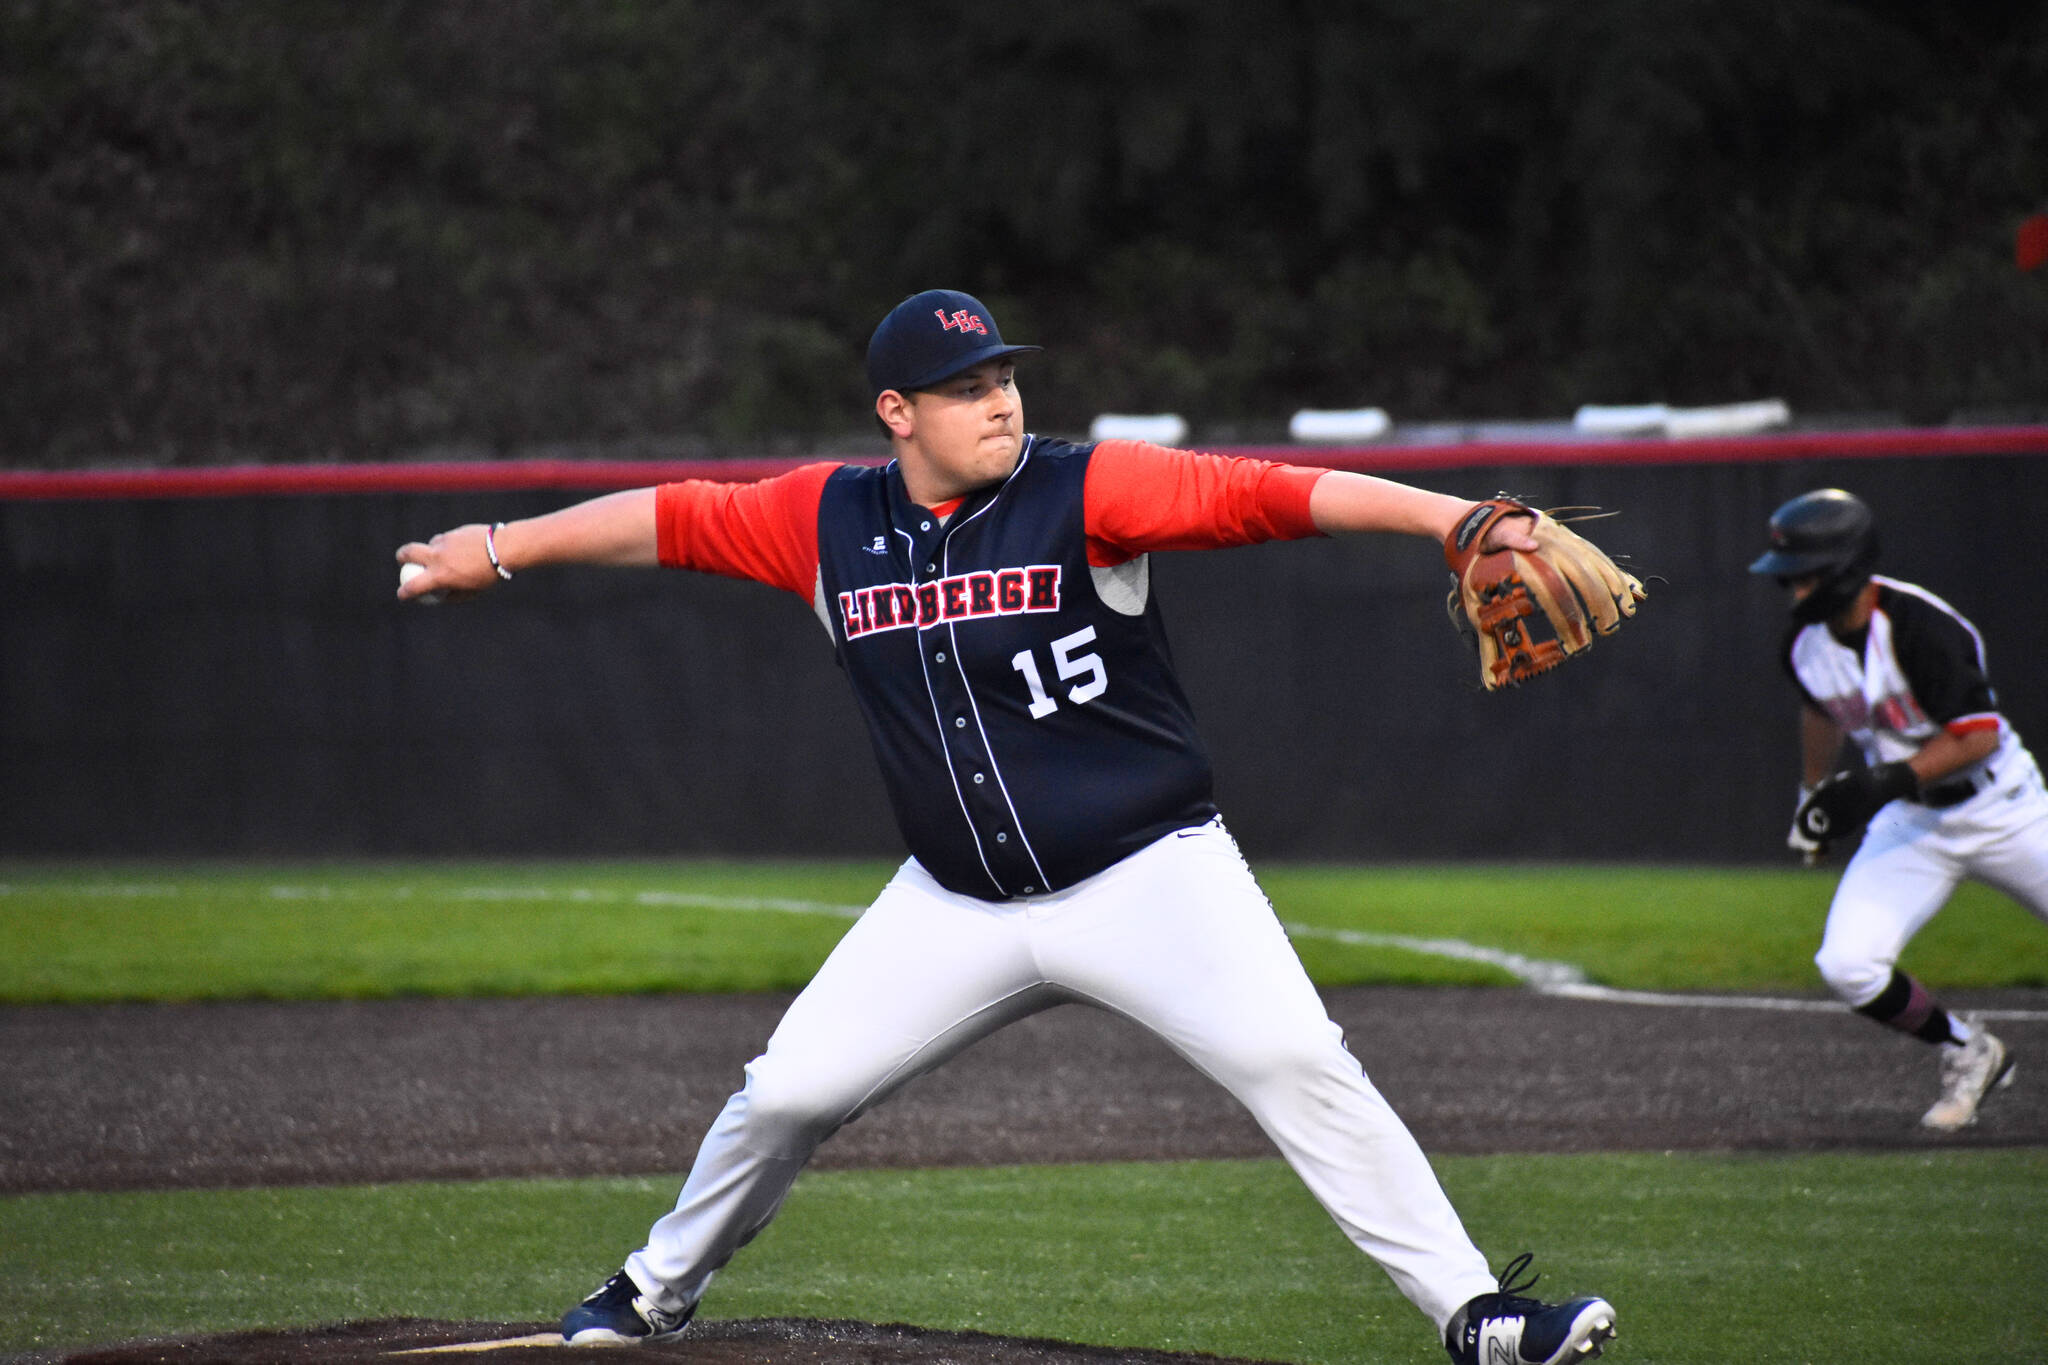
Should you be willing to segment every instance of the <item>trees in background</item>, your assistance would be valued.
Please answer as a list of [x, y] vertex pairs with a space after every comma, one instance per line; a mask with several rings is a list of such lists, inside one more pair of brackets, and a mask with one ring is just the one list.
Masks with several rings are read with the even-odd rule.
[[1407, 0], [973, 6], [809, 0], [703, 3], [300, 0], [297, 4], [19, 1], [0, 10], [0, 458], [13, 465], [485, 455], [560, 445], [693, 452], [866, 440], [858, 356], [872, 322], [902, 295], [942, 282], [986, 297], [1012, 338], [1047, 343], [1026, 381], [1034, 426], [1074, 433], [1098, 410], [1178, 410], [1212, 440], [1272, 436], [1296, 407], [1382, 405], [1403, 419], [1567, 414], [1580, 403], [1788, 398], [1797, 410], [1878, 411], [1915, 421], [2048, 410], [2048, 273], [2015, 269], [2012, 231], [2048, 203], [2048, 11], [2036, 4], [1924, 5], [1833, 0]]

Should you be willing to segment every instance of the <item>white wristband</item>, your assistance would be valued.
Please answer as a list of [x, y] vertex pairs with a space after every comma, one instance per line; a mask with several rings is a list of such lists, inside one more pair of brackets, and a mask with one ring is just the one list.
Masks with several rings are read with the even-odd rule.
[[506, 523], [498, 522], [486, 526], [485, 544], [488, 557], [493, 568], [500, 580], [509, 581], [513, 578], [512, 572], [505, 568], [501, 562], [494, 541], [495, 532], [503, 528]]

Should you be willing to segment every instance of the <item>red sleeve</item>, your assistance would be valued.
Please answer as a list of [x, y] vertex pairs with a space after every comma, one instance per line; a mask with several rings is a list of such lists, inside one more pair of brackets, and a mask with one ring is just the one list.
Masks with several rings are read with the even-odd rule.
[[1223, 548], [1276, 539], [1298, 539], [1320, 534], [1309, 514], [1310, 491], [1327, 469], [1172, 449], [1135, 441], [1109, 440], [1096, 445], [1086, 477], [1084, 514], [1091, 564], [1104, 568], [1155, 550]]
[[817, 519], [824, 482], [840, 465], [820, 462], [751, 484], [696, 480], [658, 485], [656, 509], [659, 563], [666, 567], [683, 568], [754, 580], [790, 591], [809, 603], [813, 598], [819, 565]]

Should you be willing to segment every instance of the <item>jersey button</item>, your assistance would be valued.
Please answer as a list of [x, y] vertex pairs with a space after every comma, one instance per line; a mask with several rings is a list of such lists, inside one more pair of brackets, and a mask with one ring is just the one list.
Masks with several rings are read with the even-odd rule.
[[984, 774], [978, 773], [973, 775], [973, 782], [978, 785], [984, 783], [985, 779]]
[[936, 567], [935, 563], [928, 563], [926, 567], [926, 573], [932, 573], [936, 572]]
[[935, 653], [935, 662], [942, 664], [946, 662], [946, 654], [942, 651]]
[[1023, 894], [1029, 895], [1037, 893], [1037, 887], [1028, 885], [1023, 888]]
[[956, 717], [955, 724], [957, 728], [964, 728], [966, 724], [966, 719], [963, 715], [962, 717]]
[[995, 835], [997, 843], [1007, 843], [1007, 833], [1000, 832]]
[[931, 528], [931, 523], [928, 521], [924, 521], [920, 523], [920, 529], [924, 531], [929, 531]]

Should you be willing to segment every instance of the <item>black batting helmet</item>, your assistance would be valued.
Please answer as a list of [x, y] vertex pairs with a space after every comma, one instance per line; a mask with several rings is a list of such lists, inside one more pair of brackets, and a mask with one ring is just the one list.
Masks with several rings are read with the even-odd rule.
[[1868, 506], [1853, 494], [1837, 488], [1809, 492], [1780, 505], [1769, 520], [1770, 549], [1750, 565], [1751, 573], [1771, 575], [1782, 582], [1811, 577], [1819, 578], [1814, 590], [1792, 608], [1795, 618], [1809, 622], [1825, 620], [1849, 604], [1868, 581], [1876, 563], [1879, 547], [1874, 518]]

